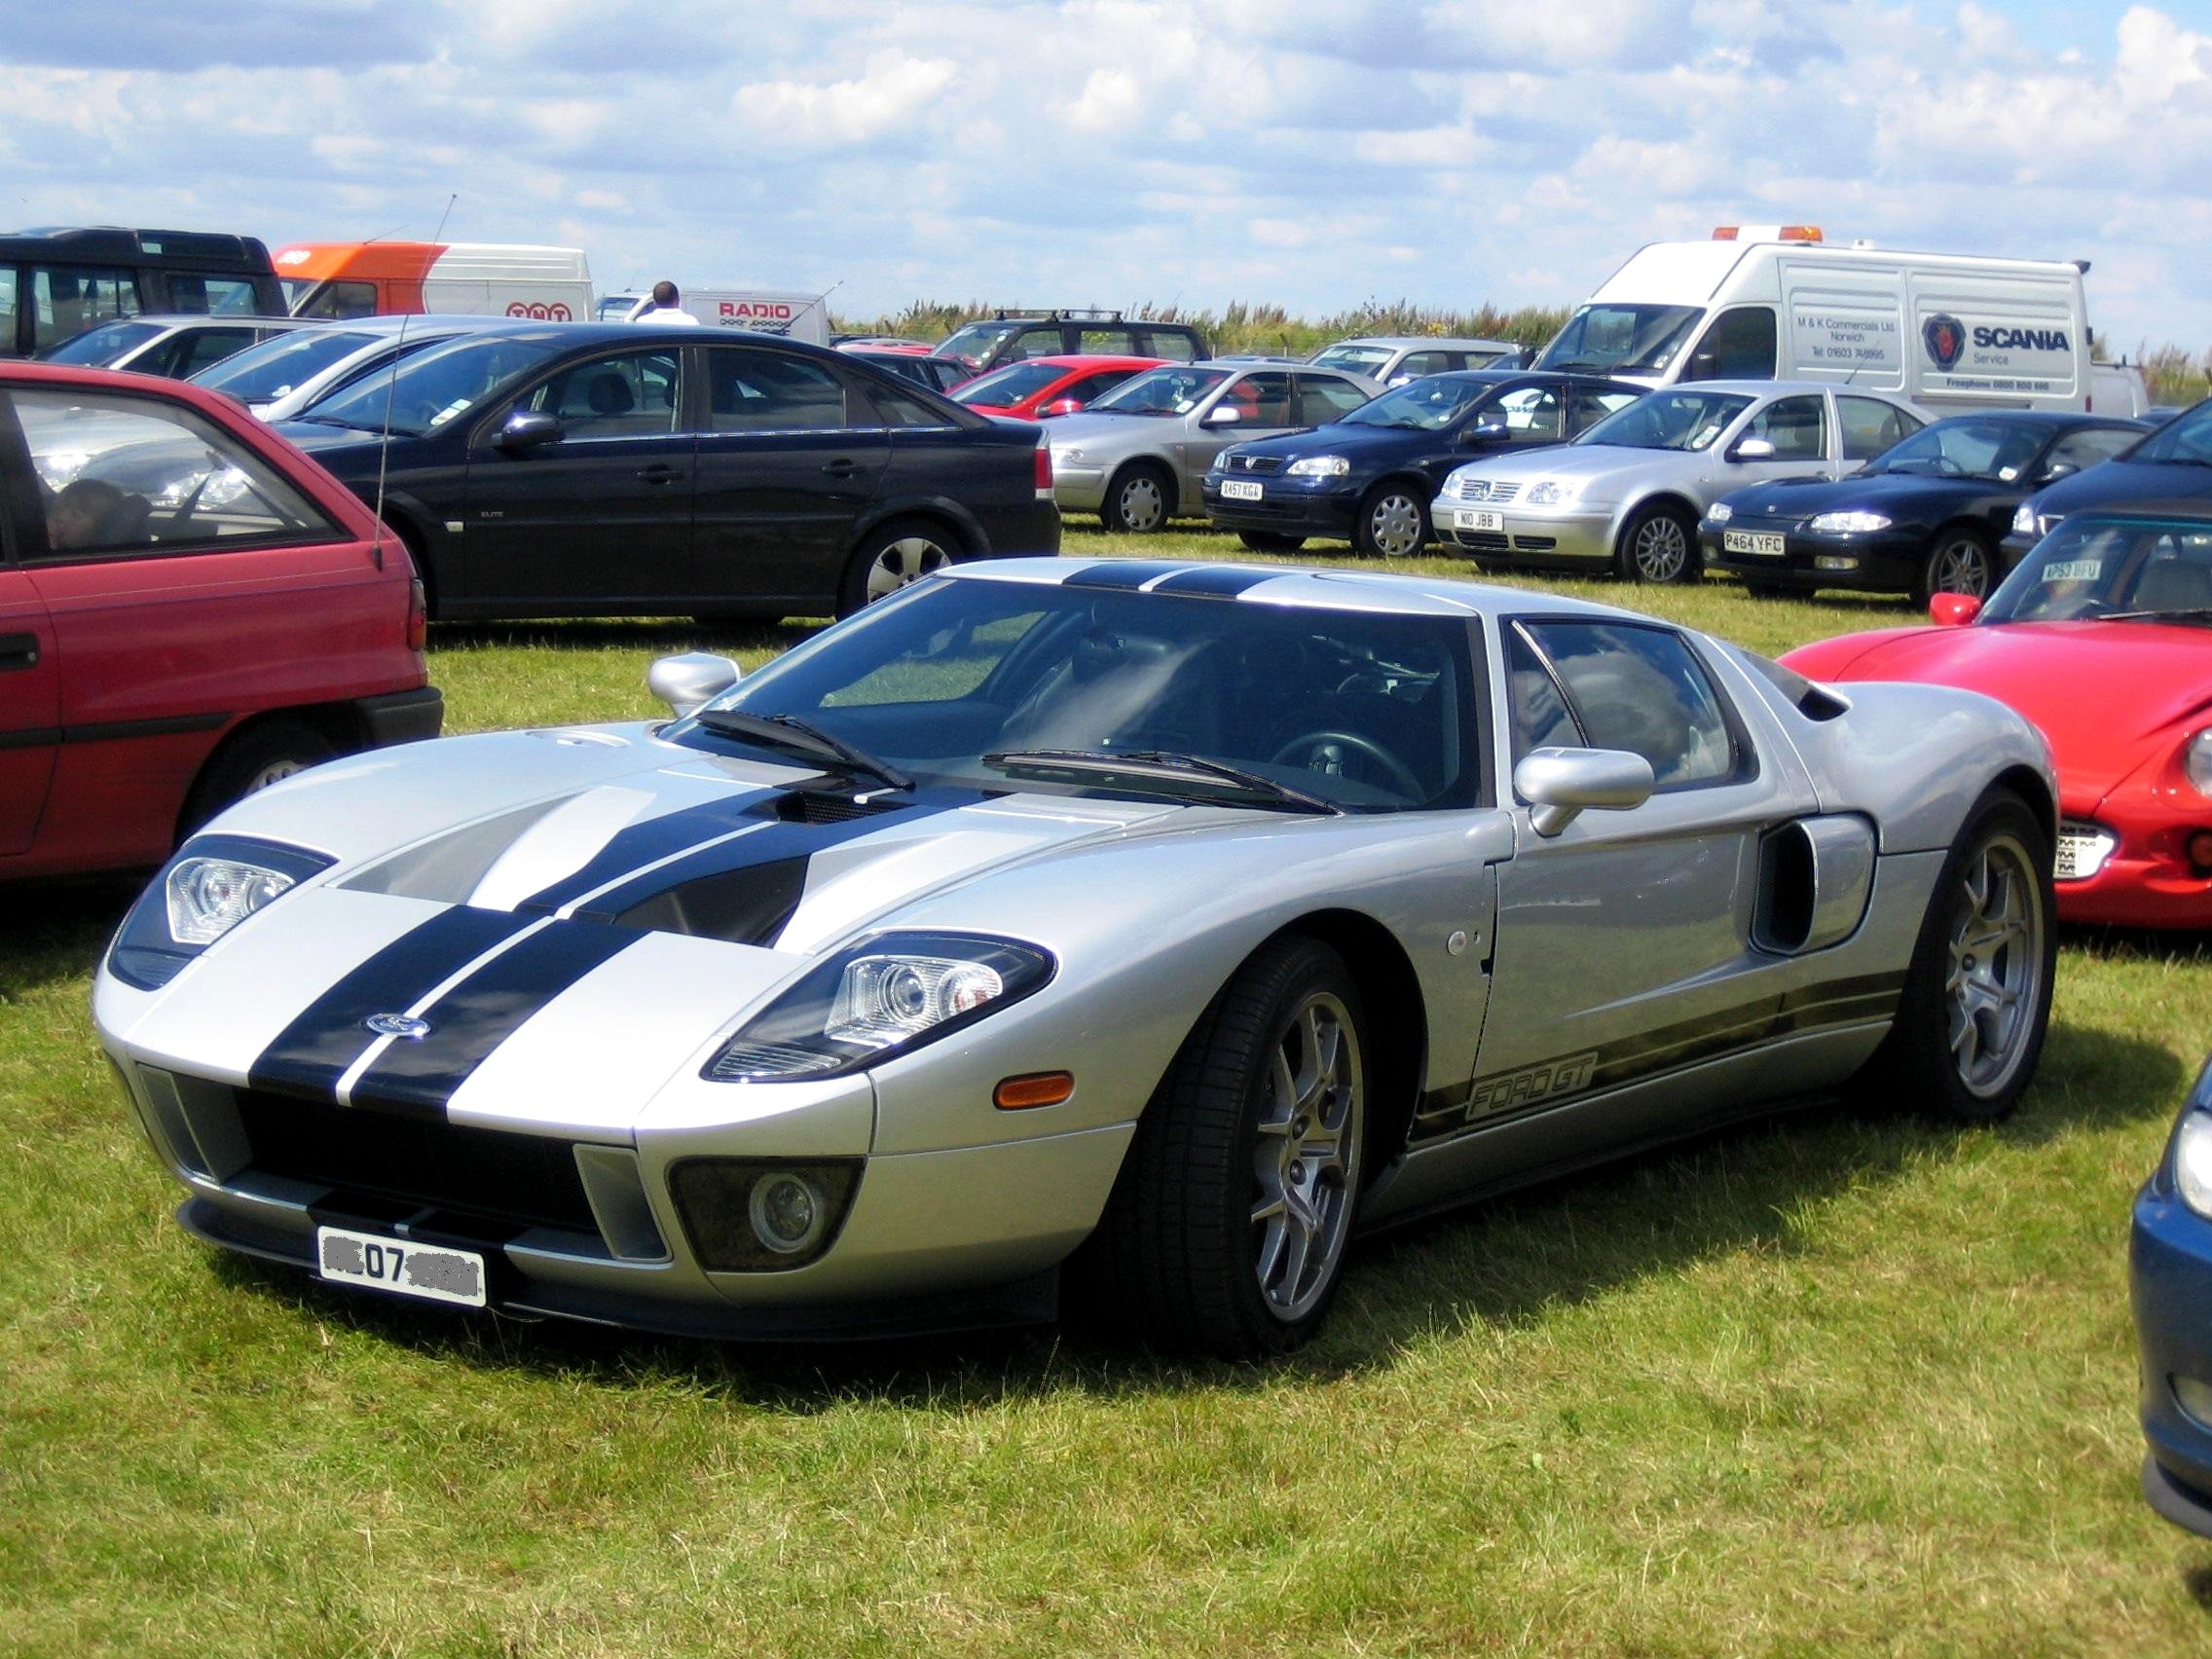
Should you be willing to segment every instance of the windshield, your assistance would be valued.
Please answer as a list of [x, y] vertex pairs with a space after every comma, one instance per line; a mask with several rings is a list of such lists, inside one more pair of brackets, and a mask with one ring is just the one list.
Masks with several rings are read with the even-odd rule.
[[1333, 367], [1364, 375], [1371, 375], [1397, 354], [1395, 349], [1383, 346], [1340, 344], [1323, 349], [1309, 359], [1312, 364]]
[[464, 336], [373, 373], [314, 405], [303, 419], [375, 431], [389, 429], [415, 436], [423, 436], [477, 407], [508, 382], [536, 366], [557, 350], [555, 342], [535, 338]]
[[1494, 382], [1463, 379], [1447, 375], [1420, 378], [1383, 393], [1340, 418], [1336, 424], [1376, 426], [1414, 431], [1440, 431], [1450, 426], [1497, 389]]
[[2212, 400], [2207, 400], [2174, 419], [2119, 458], [2129, 461], [2188, 465], [2212, 465]]
[[236, 353], [191, 377], [192, 383], [218, 389], [248, 403], [272, 401], [285, 395], [342, 358], [375, 342], [378, 336], [346, 330], [308, 328], [285, 333]]
[[966, 383], [950, 394], [955, 401], [968, 405], [1006, 406], [1043, 390], [1067, 375], [1068, 369], [1036, 361], [1026, 361], [1008, 366], [977, 380]]
[[1982, 417], [1959, 417], [1933, 424], [1889, 449], [1866, 467], [1866, 472], [1970, 478], [1996, 483], [2013, 483], [2024, 475], [2051, 433], [2051, 428]]
[[1150, 371], [1123, 384], [1088, 405], [1089, 410], [1143, 416], [1176, 416], [1190, 413], [1205, 396], [1223, 384], [1234, 371], [1178, 366]]
[[979, 365], [998, 344], [1022, 326], [1018, 321], [973, 322], [957, 330], [934, 350], [934, 355], [958, 359], [971, 367]]
[[1629, 374], [1657, 374], [1665, 369], [1703, 312], [1694, 307], [1604, 303], [1581, 306], [1532, 366], [1536, 368]]
[[2148, 616], [2182, 613], [2191, 621], [2212, 622], [2212, 520], [2104, 516], [2089, 511], [2066, 518], [2025, 557], [1989, 599], [1978, 619], [1983, 622], [2083, 620], [2112, 615]]
[[98, 367], [110, 363], [165, 332], [166, 325], [133, 321], [115, 321], [91, 329], [39, 353], [40, 360]]
[[1679, 388], [1649, 392], [1589, 428], [1573, 443], [1697, 453], [1709, 447], [1753, 400], [1750, 395]]
[[[1117, 796], [1172, 793], [1216, 804], [1244, 804], [1254, 793], [1219, 780], [1141, 787], [1092, 769], [1046, 776], [983, 757], [1050, 752], [1130, 757], [1156, 752], [1229, 766], [1351, 811], [1392, 811], [1470, 802], [1479, 780], [1466, 623], [1450, 618], [1228, 603], [1206, 598], [959, 578], [929, 580], [793, 649], [707, 707], [795, 718], [929, 784]], [[713, 752], [768, 753], [691, 719], [665, 728], [664, 737]]]

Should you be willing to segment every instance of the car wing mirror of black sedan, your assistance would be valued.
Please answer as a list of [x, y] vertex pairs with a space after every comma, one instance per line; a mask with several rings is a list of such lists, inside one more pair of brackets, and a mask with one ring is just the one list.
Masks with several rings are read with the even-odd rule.
[[1547, 838], [1559, 835], [1584, 809], [1628, 810], [1643, 805], [1653, 792], [1656, 778], [1648, 758], [1626, 751], [1543, 747], [1525, 756], [1514, 768], [1513, 782], [1516, 793], [1530, 804], [1530, 825], [1537, 834]]
[[522, 454], [561, 440], [565, 434], [561, 421], [551, 414], [535, 411], [518, 411], [509, 415], [501, 427], [498, 440], [498, 448], [510, 454]]
[[1466, 435], [1468, 443], [1482, 445], [1506, 442], [1510, 437], [1510, 429], [1504, 423], [1493, 420], [1486, 420], [1471, 427]]

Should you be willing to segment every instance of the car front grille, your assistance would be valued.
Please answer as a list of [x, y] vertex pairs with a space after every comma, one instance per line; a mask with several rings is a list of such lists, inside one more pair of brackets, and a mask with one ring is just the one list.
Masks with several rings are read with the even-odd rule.
[[367, 1107], [346, 1107], [260, 1090], [238, 1089], [234, 1101], [250, 1148], [248, 1169], [338, 1190], [505, 1221], [598, 1235], [599, 1230], [579, 1173], [571, 1141], [396, 1116]]
[[1229, 458], [1226, 469], [1239, 474], [1270, 475], [1281, 472], [1284, 462], [1282, 457], [1268, 455], [1239, 455]]
[[1516, 499], [1522, 485], [1517, 481], [1494, 481], [1476, 478], [1460, 480], [1454, 493], [1455, 498], [1476, 502], [1501, 503]]
[[1456, 531], [1452, 533], [1452, 538], [1456, 545], [1479, 551], [1508, 551], [1509, 539], [1504, 534]]

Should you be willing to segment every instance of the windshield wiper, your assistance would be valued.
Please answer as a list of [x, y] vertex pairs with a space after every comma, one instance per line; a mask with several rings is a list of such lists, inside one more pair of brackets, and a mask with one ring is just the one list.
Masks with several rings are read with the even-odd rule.
[[2111, 612], [2083, 619], [2107, 621], [2143, 619], [2168, 621], [2212, 622], [2212, 607], [2194, 607], [2159, 609], [2144, 609]]
[[1185, 793], [1180, 786], [1214, 788], [1225, 783], [1281, 809], [1336, 816], [1344, 810], [1330, 801], [1234, 765], [1182, 753], [1153, 750], [1122, 752], [1055, 749], [1021, 752], [995, 752], [981, 756], [982, 764], [1012, 774], [1051, 775], [1070, 772], [1110, 775], [1170, 793]]
[[915, 780], [899, 769], [800, 718], [786, 714], [764, 716], [734, 709], [705, 708], [694, 715], [700, 724], [713, 731], [834, 763], [847, 770], [872, 776], [896, 791], [911, 791]]
[[303, 413], [293, 418], [299, 421], [364, 432], [379, 433], [384, 429], [377, 426], [313, 413]]

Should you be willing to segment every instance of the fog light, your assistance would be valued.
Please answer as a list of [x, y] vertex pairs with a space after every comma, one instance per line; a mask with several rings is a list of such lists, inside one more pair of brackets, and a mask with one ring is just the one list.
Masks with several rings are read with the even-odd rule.
[[2200, 830], [2190, 834], [2186, 843], [2188, 855], [2194, 872], [2200, 875], [2212, 873], [2212, 830]]
[[2175, 1374], [2169, 1380], [2175, 1399], [2185, 1413], [2200, 1427], [2212, 1428], [2212, 1385], [2195, 1379]]
[[1821, 555], [1814, 559], [1815, 568], [1822, 571], [1854, 571], [1860, 567], [1861, 561], [1857, 556], [1837, 555]]
[[681, 1161], [669, 1171], [668, 1186], [693, 1255], [706, 1270], [728, 1272], [778, 1272], [798, 1268], [820, 1258], [834, 1240], [858, 1187], [861, 1160], [808, 1162], [703, 1158]]

